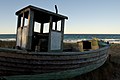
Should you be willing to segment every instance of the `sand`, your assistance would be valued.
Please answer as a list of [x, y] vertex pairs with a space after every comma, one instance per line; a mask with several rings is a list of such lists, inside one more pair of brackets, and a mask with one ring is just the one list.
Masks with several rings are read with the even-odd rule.
[[110, 58], [110, 62], [113, 66], [113, 70], [112, 73], [113, 71], [112, 80], [120, 80], [120, 44], [111, 44], [111, 46], [109, 50]]
[[109, 50], [109, 53], [111, 57], [111, 61], [116, 63], [120, 64], [120, 44], [111, 44], [111, 46]]

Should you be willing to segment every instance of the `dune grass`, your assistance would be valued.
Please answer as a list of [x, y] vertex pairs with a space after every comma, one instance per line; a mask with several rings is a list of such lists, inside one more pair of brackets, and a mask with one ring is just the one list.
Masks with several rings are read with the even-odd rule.
[[5, 48], [14, 48], [16, 43], [16, 41], [0, 41], [0, 47]]

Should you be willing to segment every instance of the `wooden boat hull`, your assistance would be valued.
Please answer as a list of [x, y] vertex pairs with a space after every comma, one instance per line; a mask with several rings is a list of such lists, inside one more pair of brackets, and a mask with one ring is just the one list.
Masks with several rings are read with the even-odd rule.
[[79, 52], [64, 52], [58, 53], [54, 52], [50, 53], [42, 52], [43, 53], [35, 52], [27, 52], [19, 50], [12, 49], [8, 49], [0, 48], [0, 76], [6, 76], [4, 77], [8, 80], [10, 79], [12, 80], [17, 78], [17, 80], [20, 79], [28, 79], [32, 80], [45, 79], [58, 79], [69, 78], [74, 77], [93, 70], [101, 66], [106, 60], [108, 56], [108, 54], [107, 54], [109, 46], [107, 46], [93, 51]]

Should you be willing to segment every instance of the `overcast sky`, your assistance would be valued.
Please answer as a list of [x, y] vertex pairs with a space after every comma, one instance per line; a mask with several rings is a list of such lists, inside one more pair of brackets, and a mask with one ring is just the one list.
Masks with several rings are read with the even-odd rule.
[[55, 12], [54, 5], [56, 4], [58, 7], [59, 13], [64, 15], [66, 16], [70, 19], [66, 20], [65, 27], [65, 33], [68, 34], [119, 34], [120, 32], [120, 0], [0, 0], [0, 34], [6, 34], [6, 33], [10, 34], [10, 33], [14, 34], [16, 33], [17, 17], [15, 14], [15, 12], [26, 6], [31, 5], [45, 9], [51, 11]]

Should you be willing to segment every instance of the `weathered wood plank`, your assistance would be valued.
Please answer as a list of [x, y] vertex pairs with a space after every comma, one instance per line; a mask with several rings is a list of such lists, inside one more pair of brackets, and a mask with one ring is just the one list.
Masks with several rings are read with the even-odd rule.
[[108, 55], [106, 54], [103, 55], [95, 57], [87, 58], [83, 58], [71, 60], [72, 59], [68, 60], [70, 59], [64, 60], [52, 60], [52, 61], [48, 59], [49, 60], [45, 59], [47, 60], [43, 60], [29, 59], [15, 58], [11, 57], [13, 58], [9, 57], [1, 57], [0, 61], [14, 63], [18, 63], [27, 64], [31, 64], [35, 65], [33, 64], [42, 65], [40, 64], [44, 65], [42, 64], [48, 65], [46, 64], [51, 64], [55, 65], [60, 64], [64, 65], [65, 64], [76, 64], [90, 62], [95, 61], [99, 59], [103, 58]]
[[[1, 50], [0, 55], [0, 71], [3, 71], [3, 74], [0, 75], [6, 75], [6, 77], [11, 72], [13, 74], [41, 74], [42, 76], [42, 73], [52, 73], [56, 72], [57, 73], [62, 71], [80, 69], [92, 65], [94, 65], [96, 68], [97, 64], [101, 64], [102, 66], [102, 63], [106, 61], [108, 55], [107, 53], [107, 49], [109, 48], [102, 48], [104, 49], [93, 51], [85, 52], [84, 54], [79, 52], [79, 54], [75, 52], [74, 53], [76, 54], [72, 55], [71, 52], [69, 56], [69, 53], [61, 54], [63, 53], [59, 54], [55, 53], [47, 54], [49, 53], [42, 54], [44, 53], [35, 54], [32, 52], [31, 54], [30, 52], [20, 53], [21, 51], [19, 52], [13, 51], [13, 53], [9, 51], [10, 52], [5, 52]], [[86, 72], [88, 71], [90, 70], [86, 70]], [[83, 72], [82, 70], [81, 75]], [[90, 69], [91, 70], [94, 68]], [[85, 71], [84, 72], [85, 74]], [[8, 74], [7, 73], [8, 71]]]
[[[15, 58], [28, 59], [32, 59], [43, 60], [47, 60], [45, 59], [50, 60], [66, 60], [79, 59], [85, 58], [96, 57], [100, 56], [105, 53], [107, 52], [106, 48], [105, 50], [99, 52], [98, 50], [99, 53], [95, 52], [92, 52], [88, 54], [87, 53], [81, 54], [71, 55], [56, 55], [57, 53], [54, 55], [40, 54], [29, 54], [29, 56], [26, 52], [25, 54], [23, 53], [24, 54], [18, 53], [14, 53], [10, 52], [12, 53], [8, 52], [2, 52], [0, 53], [1, 55], [0, 56], [11, 57]], [[72, 53], [74, 54], [76, 52]], [[61, 54], [63, 54], [62, 52]]]
[[105, 61], [105, 60], [102, 62], [97, 64], [91, 65], [84, 67], [76, 69], [63, 71], [52, 73], [48, 73], [33, 75], [25, 75], [15, 76], [3, 77], [8, 80], [13, 80], [17, 79], [18, 80], [23, 80], [21, 79], [26, 80], [30, 80], [28, 79], [33, 80], [40, 80], [38, 79], [43, 80], [56, 79], [62, 79], [66, 78], [70, 77], [68, 78], [74, 77], [78, 75], [80, 75], [87, 72], [91, 71], [101, 66]]

